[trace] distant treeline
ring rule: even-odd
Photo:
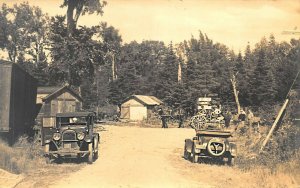
[[[219,94],[221,102],[225,104],[234,102],[234,98],[230,79],[236,74],[237,85],[241,105],[245,107],[249,106],[256,107],[266,105],[273,105],[282,101],[285,97],[293,80],[299,69],[300,53],[300,39],[293,39],[289,42],[277,42],[272,34],[267,38],[263,37],[252,50],[249,43],[242,52],[236,53],[225,45],[215,42],[199,30],[199,36],[193,36],[179,44],[165,44],[160,41],[144,41],[140,43],[134,41],[124,45],[118,30],[106,23],[101,23],[94,27],[80,26],[69,36],[65,16],[50,17],[45,14],[37,7],[31,7],[28,3],[24,3],[10,7],[3,4],[0,11],[0,48],[8,54],[8,60],[20,64],[38,80],[40,86],[60,85],[68,83],[76,88],[80,87],[85,102],[83,106],[87,109],[93,109],[97,106],[104,106],[108,104],[118,104],[127,97],[133,94],[153,95],[164,101],[166,105],[175,108],[182,107],[191,114],[195,111],[196,98],[213,93]]]

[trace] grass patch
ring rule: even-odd
[[[270,129],[266,129],[255,134],[250,134],[238,135],[237,138],[239,146],[237,165],[243,172],[248,172],[252,174],[257,179],[259,183],[258,187],[295,187],[300,184],[300,163],[299,165],[300,157],[299,141],[300,135],[300,128],[294,125],[283,125],[272,137],[266,146],[263,152],[259,153],[259,149],[269,130]]]
[[[43,152],[42,148],[38,142],[29,142],[27,137],[20,137],[18,141],[11,147],[5,142],[2,140],[0,140],[0,168],[1,168],[7,171],[17,174],[25,173],[30,173],[32,169],[33,170],[46,165],[45,164],[43,156]]]

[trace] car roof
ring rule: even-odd
[[[66,113],[58,113],[57,112],[56,117],[70,117],[85,116],[95,116],[95,113],[93,112],[68,112]]]

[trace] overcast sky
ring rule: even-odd
[[[292,30],[296,27],[300,32],[300,0],[280,0],[276,1],[250,0],[146,0],[107,0],[108,4],[104,9],[104,16],[88,15],[79,18],[79,25],[95,25],[104,20],[119,30],[124,42],[129,42],[135,40],[139,42],[143,40],[162,40],[167,44],[171,41],[175,43],[190,39],[192,34],[197,38],[199,29],[215,42],[220,42],[225,44],[231,49],[244,51],[245,47],[249,41],[252,46],[264,36],[268,37],[272,32],[278,41],[284,40],[288,41],[293,37],[299,38],[300,36],[284,35],[280,34],[285,30]],[[41,7],[43,11],[50,15],[61,14],[65,14],[66,10],[59,7],[63,0],[28,0],[29,4]],[[22,0],[0,0],[0,3],[14,4],[22,2]]]

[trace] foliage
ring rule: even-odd
[[[18,63],[26,70],[39,80],[39,85],[48,85],[48,76],[46,72],[47,66],[47,60],[45,51],[45,47],[47,42],[48,26],[48,21],[49,19],[47,15],[43,13],[39,7],[30,6],[28,3],[22,3],[18,5],[17,4],[12,7],[8,7],[6,4],[2,4],[0,12],[0,47],[8,53],[9,60],[13,62]]]
[[[64,23],[65,17],[57,16],[51,19],[50,26],[50,30],[51,32],[49,37],[50,43],[50,51],[52,62],[50,68],[51,79],[57,83],[62,83],[66,82],[71,85],[78,86],[82,83],[83,79],[89,80],[92,82],[94,78],[94,71],[97,65],[103,64],[103,60],[101,54],[100,44],[96,41],[92,39],[97,32],[97,27],[82,27],[74,32],[73,37],[68,37],[67,29]]]
[[[88,13],[88,14],[92,14],[96,12],[98,14],[103,14],[103,9],[106,4],[106,1],[94,0],[64,0],[63,5],[62,3],[61,7],[67,7],[67,12],[66,17],[67,15],[67,21],[68,35],[71,36],[72,36],[75,31],[78,19],[79,19],[80,15],[84,15]],[[74,12],[75,10],[75,14],[74,16]]]
[[[252,50],[249,43],[243,52],[236,53],[224,45],[216,42],[200,31],[198,37],[192,37],[184,41],[174,48],[172,43],[167,46],[162,41],[143,41],[139,43],[135,41],[122,45],[122,38],[117,29],[105,23],[90,27],[76,26],[77,22],[80,15],[97,13],[102,15],[106,2],[97,0],[72,1],[64,0],[62,5],[68,8],[66,16],[58,16],[50,18],[37,7],[31,7],[27,2],[12,7],[2,4],[0,12],[0,48],[8,52],[10,61],[18,63],[39,80],[39,85],[60,85],[66,82],[77,87],[82,87],[85,104],[85,108],[93,109],[102,105],[113,104],[119,104],[131,94],[153,95],[163,100],[165,104],[173,108],[183,108],[190,116],[196,112],[195,104],[197,98],[212,93],[218,94],[222,103],[229,103],[234,102],[230,80],[233,74],[236,74],[240,102],[243,107],[259,107],[263,105],[267,106],[277,104],[283,101],[296,74],[299,69],[300,49],[300,39],[293,39],[289,42],[277,42],[273,35],[261,39]],[[178,66],[180,62],[182,72],[182,80],[178,84]],[[69,17],[74,25],[71,32],[69,26],[70,22]]]

